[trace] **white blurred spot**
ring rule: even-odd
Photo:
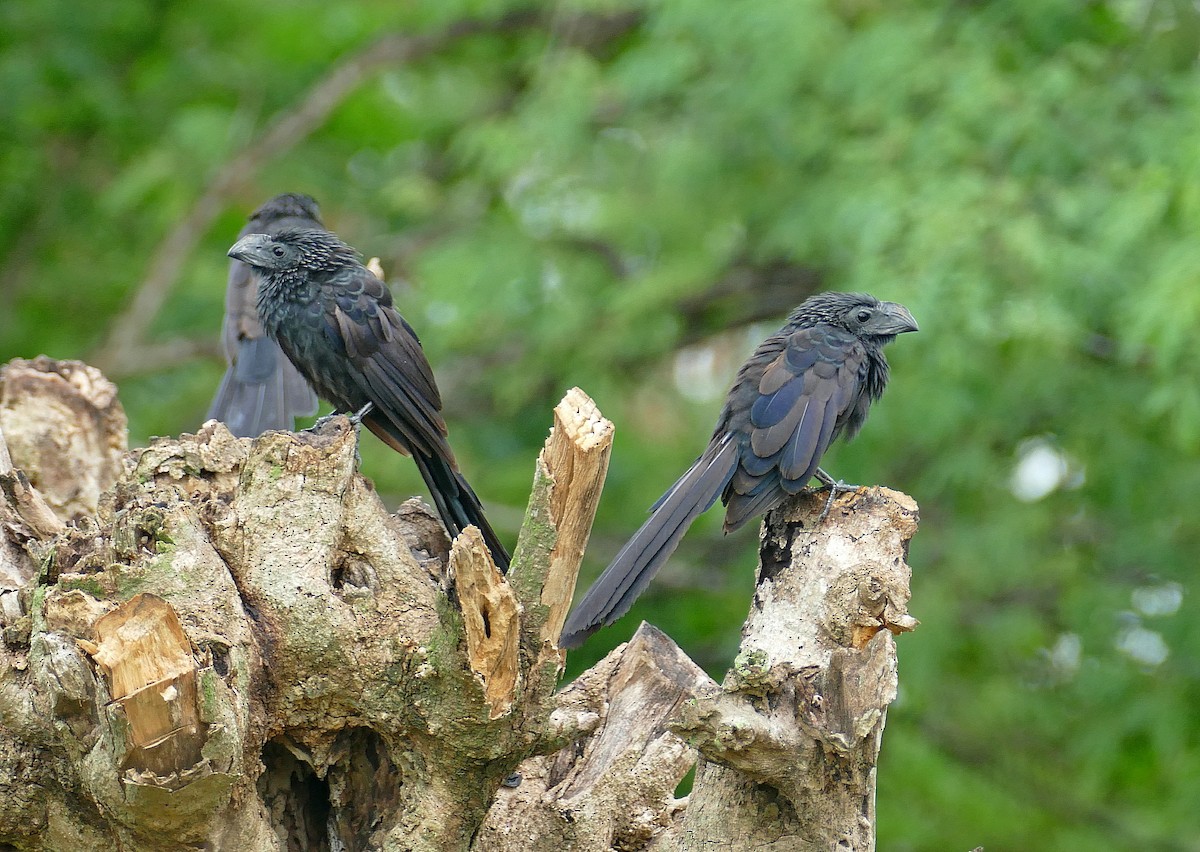
[[[1077,488],[1084,482],[1083,468],[1073,466],[1069,457],[1048,438],[1038,437],[1026,440],[1018,446],[1017,453],[1018,459],[1010,479],[1010,489],[1016,498],[1024,502],[1034,502],[1040,500],[1062,487]]]
[[[1161,634],[1138,625],[1127,628],[1118,634],[1114,647],[1139,664],[1154,667],[1160,665],[1169,657],[1169,649]]]
[[[717,353],[712,345],[701,345],[680,350],[676,355],[673,366],[673,377],[676,387],[683,396],[694,401],[703,402],[717,398],[727,389],[724,376],[718,375],[717,364]]]
[[[1144,586],[1134,589],[1131,594],[1133,608],[1145,616],[1165,616],[1172,615],[1178,611],[1182,603],[1183,589],[1179,583],[1169,582],[1155,586]]]
[[[448,302],[435,301],[430,303],[426,306],[425,314],[429,322],[434,325],[444,326],[453,322],[459,317],[459,309],[455,304]]]
[[[1074,676],[1079,669],[1082,658],[1082,645],[1080,637],[1073,633],[1062,633],[1049,651],[1049,660],[1050,664],[1060,679],[1066,680]]]
[[[534,162],[516,174],[505,188],[504,197],[510,208],[516,212],[526,230],[536,237],[545,237],[557,231],[580,232],[593,228],[601,208],[598,194],[592,191],[581,179],[574,176],[550,174],[539,165]]]
[[[562,272],[558,266],[550,261],[543,264],[541,279],[541,285],[543,296],[547,298],[562,290],[564,279]]]

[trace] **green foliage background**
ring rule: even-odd
[[[900,638],[901,693],[887,725],[878,799],[882,850],[1200,850],[1200,623],[1194,613],[1200,475],[1200,78],[1200,16],[1179,0],[936,2],[860,0],[562,0],[506,32],[466,36],[365,77],[317,127],[225,187],[138,346],[186,341],[177,353],[114,366],[135,444],[198,427],[224,365],[217,347],[228,245],[251,209],[280,190],[313,193],[332,227],[382,265],[439,374],[459,460],[511,541],[554,402],[574,383],[589,391],[619,430],[584,580],[598,572],[659,494],[704,446],[732,373],[760,338],[813,289],[865,290],[909,305],[923,329],[892,346],[893,384],[858,440],[831,453],[826,465],[849,482],[886,483],[916,496],[923,526],[911,549],[916,633]],[[386,34],[431,35],[464,18],[498,19],[521,6],[505,1],[234,2],[0,2],[0,359],[43,353],[105,364],[107,334],[149,272],[151,258],[230,162],[346,59]],[[634,614],[571,657],[577,672],[649,618],[717,675],[730,662],[753,580],[754,533],[722,539],[716,512],[702,520]],[[1016,500],[1009,479],[1028,438],[1056,451],[1071,468],[1060,487],[1036,501]],[[411,465],[364,439],[364,469],[393,504],[422,487]]]

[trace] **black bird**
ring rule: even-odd
[[[361,420],[376,436],[397,451],[413,457],[452,538],[472,524],[479,528],[501,572],[507,571],[509,556],[485,517],[480,501],[459,470],[448,441],[439,390],[416,333],[394,307],[388,287],[361,263],[356,251],[327,230],[286,228],[273,235],[253,234],[243,237],[229,251],[229,255],[253,267],[259,276],[257,310],[265,330],[322,398],[344,413],[357,412],[372,404]]]
[[[238,260],[232,260],[230,266],[226,297],[226,312],[223,325],[223,339],[228,367],[206,417],[224,422],[234,435],[253,438],[269,430],[292,430],[296,417],[312,415],[317,409],[318,398],[307,382],[281,352],[279,346],[264,333],[256,308],[257,278],[251,267]],[[317,202],[308,195],[287,193],[272,198],[256,210],[239,234],[239,238],[252,233],[275,233],[284,228],[323,228]]]
[[[919,330],[909,310],[895,302],[880,302],[867,294],[823,293],[809,298],[791,314],[785,327],[765,340],[739,371],[706,451],[652,507],[650,517],[625,545],[569,615],[558,644],[565,648],[576,647],[595,631],[624,615],[675,549],[692,522],[720,498],[726,507],[724,530],[728,533],[801,491],[814,475],[834,492],[850,487],[835,482],[818,466],[830,443],[840,435],[852,438],[865,421],[870,404],[883,393],[889,375],[883,347],[901,333]]]

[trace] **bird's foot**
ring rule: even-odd
[[[818,527],[827,518],[832,508],[833,503],[839,493],[851,493],[856,491],[862,486],[848,484],[839,479],[835,480],[819,467],[814,475],[821,484],[821,488],[829,488],[829,494],[824,507],[817,520]]]
[[[364,417],[371,413],[375,406],[373,402],[369,401],[354,413],[347,417],[356,428],[360,427]]]
[[[308,432],[320,432],[333,421],[336,417],[341,416],[339,412],[335,410],[329,414],[319,417],[312,425],[303,431]]]
[[[361,408],[352,414],[344,415],[356,429],[360,427],[362,419],[374,409],[374,403],[368,402]],[[335,410],[329,414],[322,416],[315,421],[312,426],[303,431],[319,432],[328,425],[337,417],[343,416],[342,412]]]

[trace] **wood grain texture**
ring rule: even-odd
[[[558,534],[550,556],[550,567],[540,600],[549,610],[542,631],[543,638],[552,642],[557,640],[570,608],[579,570],[590,535],[608,467],[614,430],[613,424],[603,416],[590,397],[577,387],[570,389],[554,410],[554,425],[541,454],[541,459],[554,482],[550,505],[550,518]]]
[[[468,660],[471,668],[482,681],[491,719],[498,718],[511,710],[520,680],[519,657],[521,608],[512,590],[498,570],[479,530],[469,525],[453,542],[449,556],[449,571],[464,619]]]

